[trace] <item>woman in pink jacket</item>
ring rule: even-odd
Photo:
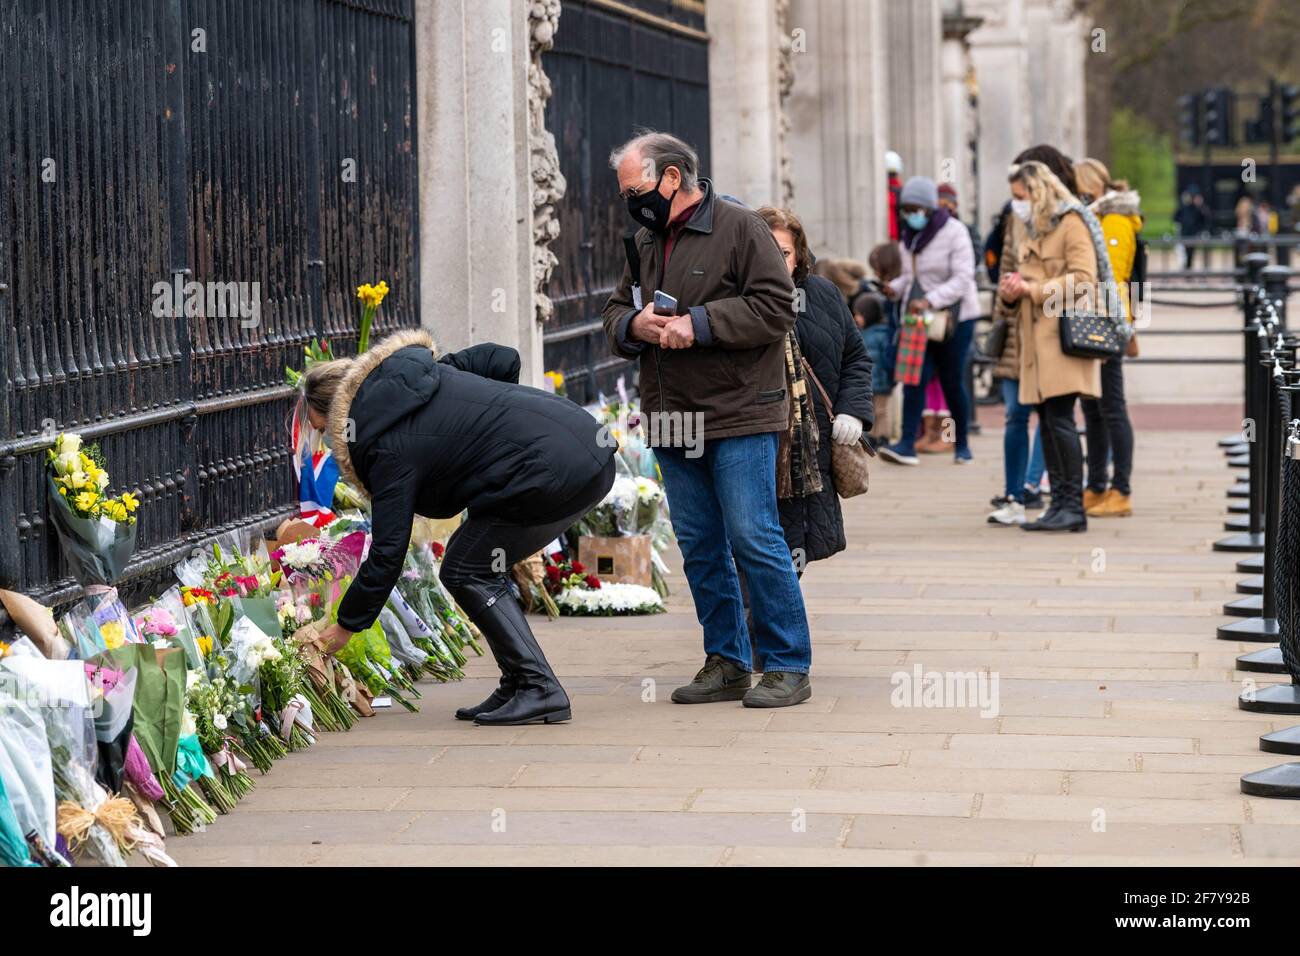
[[[980,313],[974,270],[975,258],[967,226],[939,206],[937,186],[932,179],[917,176],[906,181],[899,198],[902,274],[890,284],[890,293],[901,301],[905,312],[915,315],[948,312],[946,338],[928,341],[919,384],[905,386],[901,440],[878,450],[881,457],[894,463],[918,465],[915,443],[925,404],[926,387],[934,376],[939,379],[955,424],[955,435],[942,437],[954,443],[954,461],[960,465],[972,459],[967,440],[970,402],[963,379],[965,361],[972,344],[974,321]]]

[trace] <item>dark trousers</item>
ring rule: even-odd
[[[1094,492],[1104,492],[1108,484],[1107,468],[1109,459],[1112,466],[1109,485],[1125,497],[1131,493],[1130,483],[1134,446],[1134,433],[1128,414],[1124,391],[1122,355],[1103,362],[1101,367],[1102,393],[1099,399],[1083,398],[1082,405],[1086,424],[1088,489]]]
[[[905,386],[902,431],[899,445],[909,452],[913,449],[925,404],[925,391],[932,377],[937,374],[955,424],[955,450],[966,450],[968,442],[968,429],[970,417],[970,400],[965,381],[965,364],[972,342],[975,321],[958,321],[954,332],[945,342],[928,342],[920,384]]]
[[[1074,509],[1082,507],[1083,474],[1083,455],[1073,412],[1077,394],[1069,394],[1045,399],[1037,408],[1041,423],[1045,457],[1051,482],[1052,510],[1061,508]]]
[[[602,500],[613,484],[615,465],[612,458],[603,471],[583,489],[566,502],[557,504],[555,519],[535,524],[521,524],[491,515],[470,515],[449,539],[441,565],[440,579],[472,620],[489,604],[509,593],[508,573],[515,563],[532,555],[557,538]]]

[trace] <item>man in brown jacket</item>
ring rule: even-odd
[[[698,158],[690,146],[669,134],[647,132],[616,149],[610,159],[630,215],[642,227],[633,237],[623,277],[603,310],[603,323],[613,352],[640,361],[641,408],[663,475],[686,575],[704,634],[706,662],[693,681],[671,695],[677,704],[738,700],[751,707],[789,706],[809,699],[810,638],[802,596],[779,521],[776,492],[776,456],[779,432],[789,427],[785,338],[795,325],[794,289],[781,252],[766,224],[756,213],[717,197],[710,181],[698,177]],[[764,672],[759,685],[751,686],[752,650],[735,566],[746,575],[754,620],[753,642]],[[674,297],[676,307],[655,312],[656,291]]]

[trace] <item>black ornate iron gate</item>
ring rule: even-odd
[[[296,497],[287,441],[292,395],[282,383],[286,364],[300,366],[303,344],[322,334],[343,355],[355,348],[356,285],[385,278],[393,290],[380,312],[383,329],[418,324],[415,121],[412,0],[0,0],[0,455],[0,585],[33,593],[54,605],[75,595],[45,516],[44,453],[56,431],[76,431],[102,444],[116,487],[141,491],[139,549],[126,577],[131,598],[157,587],[176,558],[203,538],[233,526],[281,519]],[[238,283],[250,306],[239,314],[202,316],[162,317],[169,301],[159,283]]]
[[[560,260],[547,287],[557,311],[543,338],[546,368],[565,372],[569,396],[580,403],[593,400],[598,390],[609,394],[619,375],[633,376],[635,366],[611,355],[602,333],[598,315],[620,277],[625,262],[621,237],[630,225],[607,161],[610,151],[641,126],[677,133],[698,149],[706,175],[709,167],[708,45],[703,3],[693,0],[564,0],[555,45],[542,62],[554,89],[547,107],[547,126],[556,139],[561,171],[567,179],[567,194],[557,207],[562,232],[552,247]]]

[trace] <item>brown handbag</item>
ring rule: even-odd
[[[850,498],[867,492],[869,487],[869,459],[875,452],[860,440],[850,446],[831,442],[831,467],[833,483],[836,491],[841,498]],[[805,357],[803,367],[807,376],[814,384],[825,406],[830,420],[834,420],[833,403]]]

